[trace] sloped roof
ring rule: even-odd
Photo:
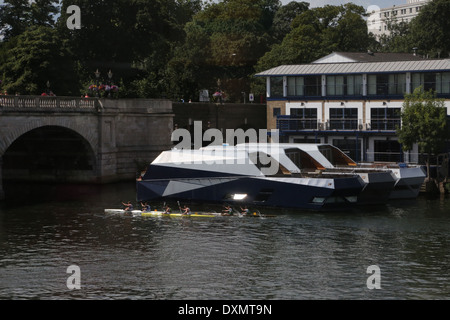
[[[377,62],[400,61],[415,61],[424,60],[424,58],[420,56],[409,53],[392,53],[378,52],[374,53],[370,52],[334,52],[317,60],[312,63],[353,62]]]
[[[339,63],[318,63],[294,65],[282,65],[256,74],[256,76],[276,76],[309,75],[321,75],[344,74],[359,74],[382,73],[393,73],[416,72],[422,71],[427,72],[450,71],[450,59],[438,59],[434,60],[402,61],[374,62],[361,62]]]

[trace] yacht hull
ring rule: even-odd
[[[167,199],[227,203],[276,207],[297,208],[312,210],[325,210],[341,208],[355,205],[358,196],[364,187],[364,183],[359,176],[334,178],[288,178],[266,177],[253,177],[244,176],[240,177],[185,178],[181,179],[149,179],[137,182],[137,201],[148,201],[158,199]]]
[[[425,180],[426,174],[421,167],[409,167],[405,168],[391,169],[396,178],[396,182],[393,190],[390,195],[390,199],[415,199],[419,195],[421,187]]]

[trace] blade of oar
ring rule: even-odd
[[[235,207],[232,207],[232,210],[236,212],[237,212],[238,217],[242,217],[243,216],[240,211],[236,210]]]

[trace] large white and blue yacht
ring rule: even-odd
[[[323,163],[328,162],[332,166],[321,151],[316,152],[308,145],[270,144],[240,144],[236,146],[211,146],[197,150],[171,150],[162,152],[149,166],[146,172],[137,182],[137,201],[160,199],[193,200],[191,201],[242,203],[253,205],[310,209],[315,210],[340,208],[354,205],[365,199],[361,197],[364,190],[368,191],[368,181],[376,182],[382,180],[383,186],[373,183],[369,186],[382,192],[384,196],[377,195],[367,200],[385,201],[394,185],[394,180],[390,173],[382,172],[362,175],[354,172],[335,171],[327,170]]]

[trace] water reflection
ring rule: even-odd
[[[104,214],[102,209],[114,207],[134,196],[134,185],[118,184],[105,187],[73,197],[63,193],[63,197],[51,197],[51,201],[6,203],[0,206],[0,298],[25,299],[280,299],[444,299],[450,297],[448,264],[449,258],[450,203],[447,197],[435,200],[423,198],[407,203],[396,202],[380,208],[336,213],[316,213],[297,211],[263,212],[267,214],[277,214],[276,218],[255,218],[221,217],[208,219],[158,218],[143,218]],[[74,264],[80,266],[82,290],[69,291],[66,286],[66,267]],[[381,272],[381,290],[369,290],[366,285],[367,269],[371,265],[379,265]]]

